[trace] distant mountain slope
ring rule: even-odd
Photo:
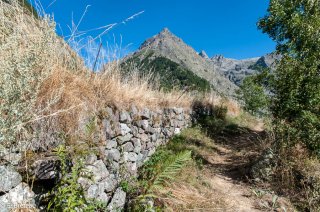
[[[221,55],[218,55],[211,58],[211,60],[214,64],[217,70],[218,70],[226,76],[229,80],[233,82],[237,85],[239,86],[244,78],[251,75],[261,71],[266,68],[270,68],[272,71],[275,67],[276,63],[281,57],[275,53],[271,53],[261,57],[239,60],[226,58]]]
[[[222,55],[218,55],[213,57],[212,56],[211,60],[217,69],[226,76],[229,80],[233,82],[237,85],[240,85],[242,80],[247,76],[255,73],[258,71],[249,68],[250,66],[254,66],[260,58],[254,58],[242,60],[231,59],[223,57]]]
[[[204,79],[210,83],[212,88],[218,92],[224,95],[229,96],[233,96],[237,86],[229,80],[221,73],[215,70],[214,65],[210,60],[205,58],[201,56],[192,48],[186,44],[179,38],[171,33],[166,27],[165,29],[160,32],[160,33],[145,41],[141,46],[138,51],[124,59],[123,63],[132,63],[134,60],[138,67],[147,57],[150,64],[152,60],[159,58],[165,58],[179,65],[180,68],[187,70],[191,72],[196,76],[200,78]],[[152,70],[156,72],[163,72],[160,70],[156,70],[154,67]],[[161,67],[168,70],[175,71],[167,67]]]

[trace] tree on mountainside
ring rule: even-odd
[[[255,75],[247,76],[243,81],[241,85],[239,86],[240,88],[237,92],[239,98],[244,101],[244,109],[254,115],[266,115],[268,112],[269,99],[270,99],[266,93],[266,89],[267,85],[265,85],[264,80],[267,79],[268,71],[270,70],[265,70]]]
[[[258,22],[258,26],[263,32],[268,34],[277,44],[277,51],[283,56],[274,74],[274,82],[269,86],[273,94],[272,99],[271,111],[276,121],[278,128],[286,135],[288,144],[293,144],[297,141],[302,141],[311,150],[320,155],[320,0],[271,0],[268,10],[268,14]]]

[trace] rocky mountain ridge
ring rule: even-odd
[[[136,63],[155,60],[157,57],[165,58],[176,63],[197,75],[197,76],[206,80],[210,83],[213,90],[225,96],[231,97],[235,95],[235,92],[245,77],[256,73],[262,69],[268,67],[272,68],[278,56],[274,54],[269,54],[262,57],[251,58],[249,59],[239,60],[226,58],[221,55],[218,55],[210,58],[203,49],[200,53],[199,53],[190,46],[186,44],[183,40],[172,33],[168,28],[164,28],[161,32],[145,41],[138,50],[124,59],[124,62],[135,59]],[[138,68],[141,64],[137,64]],[[156,72],[158,70],[152,70]]]
[[[197,53],[192,47],[188,45],[180,38],[171,33],[166,27],[165,29],[158,34],[146,40],[141,46],[138,51],[124,59],[126,60],[133,57],[138,58],[141,62],[150,52],[154,52],[153,53],[151,60],[157,57],[164,57],[184,67],[192,72],[198,76],[208,81],[212,85],[213,89],[222,94],[228,96],[232,96],[237,88],[237,86],[226,78],[223,74],[215,70],[214,65],[210,60],[204,58]]]

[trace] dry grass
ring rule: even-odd
[[[240,104],[236,101],[235,100],[222,97],[214,92],[212,91],[213,92],[206,94],[203,98],[202,96],[201,101],[205,104],[216,106],[223,106],[227,108],[227,115],[231,117],[236,117],[240,115],[242,111]]]
[[[216,186],[211,176],[204,170],[199,170],[196,164],[190,164],[184,169],[183,169],[178,178],[172,183],[159,193],[160,199],[165,205],[166,211],[233,211],[234,207],[230,207],[230,203],[226,201],[226,196],[214,190]]]
[[[277,159],[277,165],[273,169],[273,178],[271,183],[275,190],[279,192],[284,193],[287,197],[291,199],[294,204],[299,210],[308,211],[320,211],[320,162],[318,158],[311,155],[305,146],[300,144],[296,144],[295,146],[283,148],[279,148]]]
[[[68,134],[76,133],[80,121],[109,105],[121,108],[126,108],[133,104],[139,107],[159,108],[164,107],[190,107],[193,99],[190,94],[175,90],[169,93],[162,92],[155,83],[150,81],[151,76],[140,76],[134,72],[125,77],[120,74],[119,64],[115,62],[108,64],[103,72],[93,73],[85,67],[83,62],[62,39],[55,34],[55,22],[48,16],[44,15],[43,19],[39,20],[34,17],[24,13],[23,9],[13,0],[11,4],[0,1],[0,72],[1,76],[0,83],[0,140],[10,145],[18,140],[22,143],[28,144],[33,135],[30,125],[37,126],[38,134],[45,134],[52,135],[52,131],[63,131]]]
[[[43,82],[56,70],[65,69],[71,72],[75,72],[84,66],[81,61],[70,49],[55,33],[54,22],[46,16],[41,20],[37,20],[32,16],[25,14],[23,10],[15,0],[10,4],[0,1],[0,77],[0,140],[7,145],[14,143],[27,144],[31,136],[30,128],[26,125],[32,120],[37,120],[47,108],[47,106],[53,104],[54,102],[47,102],[45,108],[37,108],[36,105],[38,93]],[[49,99],[54,101],[56,98]]]
[[[117,66],[112,71],[97,73],[97,74],[85,72],[74,73],[63,70],[53,72],[45,80],[40,88],[37,100],[37,107],[44,108],[48,102],[52,102],[52,99],[57,99],[50,106],[42,116],[46,116],[55,112],[53,111],[62,111],[59,115],[61,124],[70,130],[77,131],[77,126],[81,121],[81,119],[85,119],[86,115],[95,114],[107,106],[112,106],[121,109],[126,109],[133,105],[141,108],[146,107],[151,109],[167,107],[179,107],[190,108],[192,102],[192,98],[188,93],[184,94],[180,91],[173,91],[169,93],[162,92],[153,88],[147,77],[143,77],[133,74],[125,77],[122,77]]]

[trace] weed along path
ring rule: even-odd
[[[279,198],[266,188],[260,189],[248,178],[252,164],[261,154],[261,140],[265,135],[261,132],[256,132],[248,130],[214,136],[209,137],[199,129],[195,128],[185,130],[181,135],[172,141],[168,148],[177,149],[191,149],[194,155],[194,160],[185,166],[175,180],[159,192],[158,196],[163,207],[168,211],[240,211],[246,212],[255,211],[292,211],[287,203],[283,198]]]

